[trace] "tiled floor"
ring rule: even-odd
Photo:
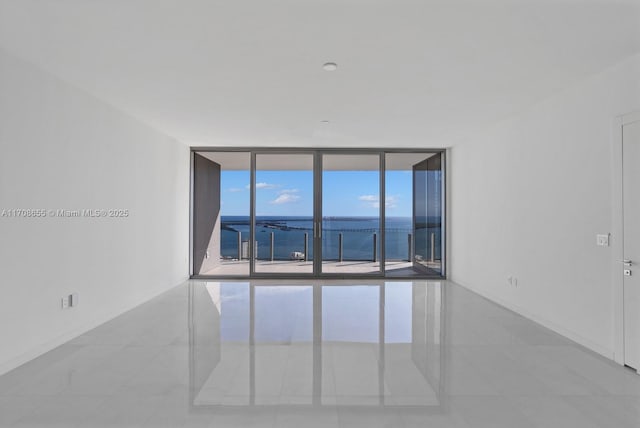
[[[640,376],[597,355],[460,287],[447,282],[376,282],[330,281],[309,283],[300,281],[210,282],[191,281],[11,372],[0,378],[0,427],[493,427],[608,427],[640,427]]]

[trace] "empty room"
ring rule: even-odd
[[[640,0],[0,0],[0,427],[267,427],[636,428],[640,426],[640,40]]]

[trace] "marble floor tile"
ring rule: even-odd
[[[193,281],[186,283],[94,329],[0,377],[0,427],[124,427],[221,428],[245,427],[409,428],[416,427],[453,428],[532,428],[537,427],[628,428],[640,426],[640,376],[562,337],[455,284],[445,281]]]

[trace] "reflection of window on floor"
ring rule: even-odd
[[[195,406],[271,406],[284,404],[294,406],[402,406],[436,407],[441,404],[442,383],[441,308],[441,285],[437,282],[388,282],[377,285],[293,285],[277,286],[230,282],[193,283],[191,287],[190,310],[190,338],[193,402]]]

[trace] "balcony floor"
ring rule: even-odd
[[[272,261],[258,260],[256,263],[256,273],[272,273],[311,274],[313,270],[313,261],[298,261],[284,260]],[[364,261],[327,261],[322,264],[323,273],[334,274],[374,274],[380,271],[380,262]],[[248,260],[223,260],[219,266],[201,273],[201,275],[226,276],[249,276],[249,264]],[[424,274],[412,269],[412,262],[395,260],[397,261],[387,261],[385,264],[387,276],[419,276]],[[434,269],[433,275],[438,275]]]

